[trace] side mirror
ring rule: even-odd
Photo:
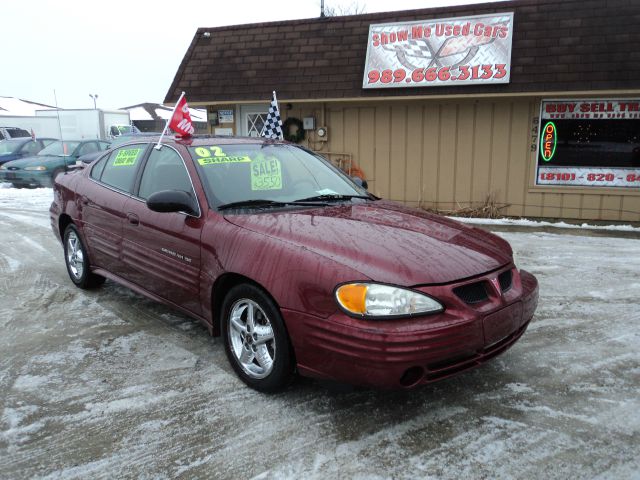
[[[184,212],[190,215],[197,216],[197,205],[195,199],[187,192],[179,190],[165,190],[154,193],[147,199],[146,203],[149,209],[153,211],[166,213],[169,212]]]
[[[353,176],[355,177],[351,177],[354,182],[355,183],[366,190],[368,190],[368,184],[366,180],[362,179],[359,177]]]

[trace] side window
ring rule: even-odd
[[[145,200],[154,193],[165,190],[181,190],[190,193],[195,197],[189,176],[181,156],[174,150],[166,146],[160,150],[153,150],[146,164],[142,177],[139,192],[139,196]]]
[[[138,145],[130,145],[114,150],[105,160],[103,170],[100,179],[102,182],[117,189],[130,193],[132,189],[136,171],[146,148],[143,143]]]
[[[41,149],[35,141],[31,141],[26,144],[23,147],[22,151],[27,154],[29,155],[33,155],[37,154],[40,150]]]
[[[101,151],[105,150],[109,148],[110,144],[109,142],[104,142],[100,141],[102,142],[98,142],[99,148]]]
[[[101,159],[101,160],[94,164],[90,173],[90,177],[96,180],[100,180],[101,175],[103,170],[106,163],[109,159],[109,158],[108,154],[107,156]]]

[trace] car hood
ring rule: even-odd
[[[407,286],[447,283],[479,275],[503,266],[511,261],[511,249],[507,242],[494,235],[424,211],[401,206],[392,202],[377,201],[302,210],[255,214],[225,215],[228,221],[240,227],[294,244],[347,266],[376,281]]]

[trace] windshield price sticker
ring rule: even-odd
[[[251,163],[251,158],[245,155],[228,156],[219,146],[208,146],[206,147],[197,147],[191,150],[198,156],[198,163],[203,166],[207,165],[237,163]]]
[[[223,157],[227,156],[220,147],[216,146],[210,146],[206,147],[197,147],[193,150],[198,157],[204,158],[208,158],[212,156],[219,157]]]
[[[228,157],[224,156],[222,157],[217,157],[199,158],[198,163],[203,166],[208,165],[218,164],[239,163],[251,163],[251,158],[247,156],[236,156]]]
[[[115,158],[113,162],[113,166],[135,166],[136,162],[141,149],[127,149],[119,151]]]
[[[266,160],[261,160],[252,162],[251,169],[251,188],[253,191],[274,190],[278,190],[282,189],[282,175],[281,164],[278,159],[273,158]]]

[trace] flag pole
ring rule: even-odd
[[[165,134],[169,124],[173,116],[178,105],[182,99],[184,97],[185,93],[183,90],[173,109],[167,121],[157,144],[154,148],[157,150],[161,150],[161,142]]]

